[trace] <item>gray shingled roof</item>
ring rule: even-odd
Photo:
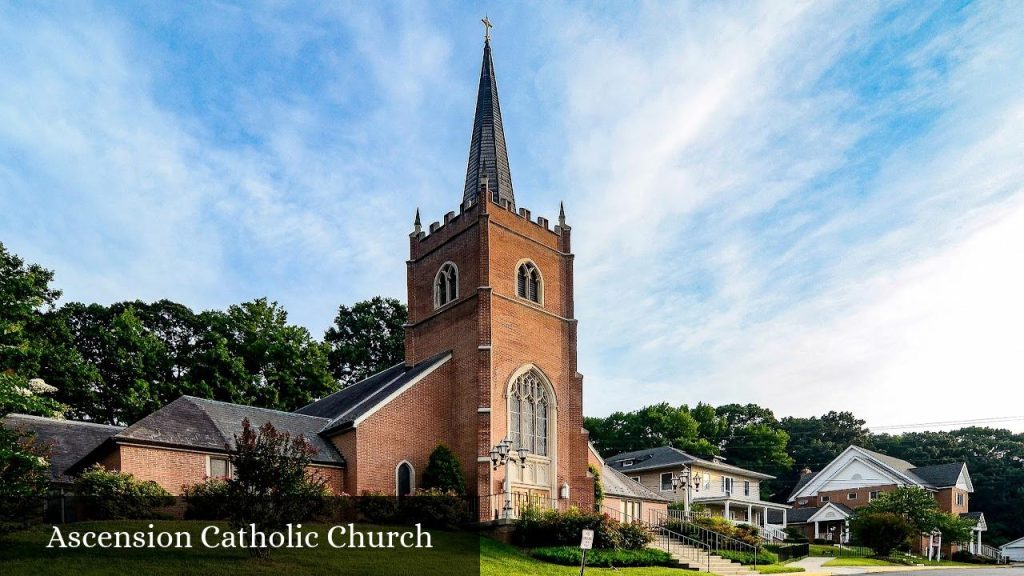
[[[670,467],[687,464],[697,464],[708,468],[745,475],[751,477],[763,479],[773,479],[774,476],[748,470],[722,462],[715,462],[690,455],[678,449],[668,446],[623,453],[607,458],[606,462],[617,470],[639,471]],[[622,461],[633,460],[634,464],[630,466],[623,466]]]
[[[318,450],[311,460],[318,463],[344,465],[344,459],[337,449],[318,433],[331,421],[325,418],[203,399],[184,395],[113,436],[115,441],[125,441],[166,446],[183,447],[226,452],[234,449],[234,437],[241,434],[243,421],[247,418],[252,425],[258,427],[270,422],[277,430],[296,436],[302,435]]]
[[[464,192],[464,202],[475,200],[478,194],[480,178],[488,177],[490,191],[495,199],[507,201],[511,206],[515,205],[508,158],[490,44],[485,42],[473,129]]]
[[[942,488],[955,486],[965,465],[963,462],[955,462],[951,463],[943,464],[914,468],[910,471],[931,487]]]
[[[789,500],[793,500],[798,492],[808,483],[814,479],[818,474],[820,472],[811,472],[810,474],[806,474],[800,477],[796,485],[789,496]]]
[[[451,359],[452,354],[447,350],[410,367],[400,363],[377,374],[297,410],[295,413],[331,419],[322,429],[321,433],[328,434],[352,427],[357,419],[377,407],[392,394],[416,379],[424,376],[437,369]]]
[[[106,425],[79,421],[55,419],[21,414],[9,414],[3,418],[3,426],[12,429],[21,429],[33,432],[36,439],[49,447],[49,456],[51,479],[56,482],[68,482],[72,480],[65,473],[70,467],[123,429],[123,427]]]
[[[601,484],[606,495],[622,498],[649,500],[664,502],[670,501],[669,500],[650,489],[635,481],[627,477],[607,464],[602,467]]]

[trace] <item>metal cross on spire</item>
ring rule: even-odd
[[[485,18],[481,19],[481,21],[485,28],[485,41],[490,41],[490,29],[493,25],[485,14]]]

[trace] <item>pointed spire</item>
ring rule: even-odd
[[[564,202],[560,202],[560,209],[558,218],[559,226],[564,228],[566,224],[566,220],[564,208]]]
[[[419,234],[422,229],[421,223],[420,212],[419,208],[417,206],[414,222],[414,234]]]
[[[489,31],[491,22],[487,21],[485,25],[488,33],[485,39],[482,64],[464,192],[464,204],[472,201],[476,201],[481,189],[487,189],[493,200],[500,201],[505,200],[514,208],[514,198],[493,63],[491,53]]]

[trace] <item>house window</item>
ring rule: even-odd
[[[635,476],[630,478],[632,479],[632,480],[639,484],[641,483],[641,477],[639,476]]]
[[[531,370],[518,377],[512,384],[509,395],[510,436],[514,446],[518,448],[525,448],[534,455],[546,456],[548,449],[548,410],[551,403],[546,385],[535,371]]]
[[[641,520],[641,501],[623,501],[620,506],[620,510],[622,514],[622,521],[627,522],[632,522]]]
[[[750,496],[750,490],[751,486],[749,481],[744,481],[743,485],[744,491],[744,496]]]
[[[670,491],[673,489],[672,482],[672,475],[671,471],[666,473],[661,473],[660,478],[660,485],[661,491]]]
[[[225,457],[208,456],[208,476],[212,478],[229,478],[231,475],[231,468],[229,459]]]
[[[520,264],[517,271],[517,295],[522,298],[538,303],[542,303],[543,289],[542,280],[538,268],[531,262],[527,261]]]
[[[869,494],[869,501],[877,499],[881,494],[881,491],[871,491]]]
[[[633,465],[635,460],[629,459],[621,461],[622,467],[628,467]]]
[[[458,298],[458,270],[454,263],[450,262],[446,262],[439,270],[435,278],[434,287],[434,308],[436,309],[446,305]]]
[[[963,506],[965,502],[965,495],[962,493],[957,493],[956,496],[956,504],[959,506]]]
[[[821,495],[823,496],[820,496],[820,502],[822,503],[826,503],[830,501],[830,496],[825,495]]]
[[[402,461],[396,468],[396,494],[399,496],[407,496],[413,494],[414,484],[414,469],[408,461]]]
[[[850,492],[852,493],[848,493],[847,498],[848,496],[848,500],[856,500],[858,497],[858,493],[854,492]]]
[[[731,495],[733,491],[734,479],[730,477],[722,476],[722,488],[723,492],[727,495]]]

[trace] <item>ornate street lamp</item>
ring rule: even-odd
[[[685,488],[686,491],[684,499],[684,504],[685,512],[688,517],[690,506],[691,470],[684,466],[683,470],[676,475],[672,476],[672,491],[677,493],[680,488]],[[699,489],[700,475],[693,477],[693,482],[696,489]]]
[[[503,494],[504,498],[503,513],[503,517],[507,519],[511,518],[512,505],[511,500],[511,487],[508,466],[509,462],[514,462],[519,464],[521,469],[525,469],[529,450],[524,447],[513,449],[513,444],[512,440],[506,438],[501,441],[494,447],[489,452],[493,470],[497,470],[499,466],[505,466],[505,478],[503,484]]]

